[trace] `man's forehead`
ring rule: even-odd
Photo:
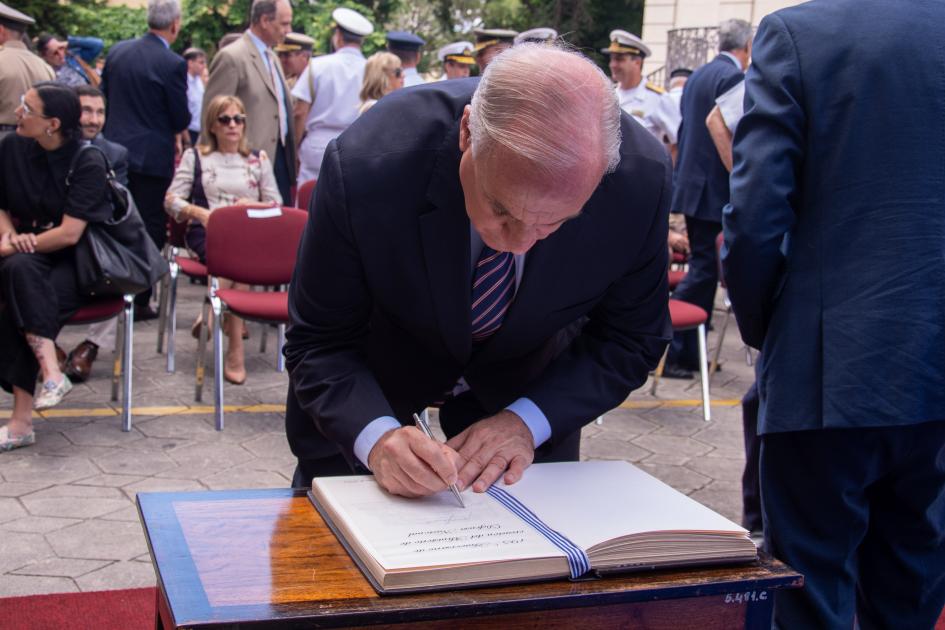
[[[82,108],[99,109],[105,109],[104,100],[102,97],[94,96],[80,96],[80,105]]]

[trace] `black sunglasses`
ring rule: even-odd
[[[236,123],[236,125],[240,126],[245,124],[246,120],[246,115],[238,114],[233,116],[221,115],[217,117],[217,122],[224,126],[228,126],[232,123]]]

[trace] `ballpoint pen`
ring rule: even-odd
[[[418,414],[414,413],[413,417],[416,425],[425,435],[431,439],[436,440],[427,422]],[[465,508],[465,504],[455,483],[449,484],[449,488],[452,493],[459,503],[461,507]]]

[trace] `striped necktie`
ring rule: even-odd
[[[471,321],[472,337],[474,343],[484,342],[496,332],[500,327],[514,295],[515,283],[515,270],[514,255],[509,252],[498,252],[484,245],[477,263],[473,281],[472,294]]]

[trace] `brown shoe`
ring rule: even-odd
[[[79,344],[70,354],[67,361],[65,372],[73,382],[84,382],[90,376],[92,365],[97,356],[98,346],[90,341],[86,340]]]

